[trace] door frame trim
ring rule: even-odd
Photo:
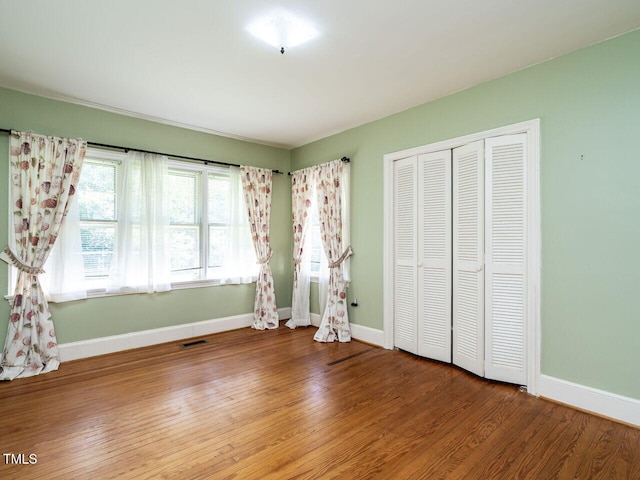
[[[527,180],[526,184],[527,196],[527,243],[528,255],[526,268],[527,276],[527,326],[526,330],[527,366],[527,390],[530,394],[537,395],[537,385],[540,378],[540,318],[541,300],[540,296],[541,262],[540,163],[540,118],[454,138],[383,155],[383,175],[384,179],[383,202],[384,229],[383,240],[383,320],[384,348],[390,349],[394,348],[394,300],[393,295],[394,278],[393,255],[394,246],[393,195],[393,165],[395,161],[416,155],[454,148],[490,137],[523,133],[527,134]]]

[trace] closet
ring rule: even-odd
[[[489,137],[450,149],[415,154],[393,161],[393,304],[394,346],[421,356],[455,364],[480,376],[523,385],[527,383],[526,345],[527,255],[527,134]]]

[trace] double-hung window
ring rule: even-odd
[[[85,283],[85,290],[100,290],[106,287],[117,240],[117,219],[119,188],[121,169],[122,155],[104,153],[87,157],[84,162],[76,199],[78,203],[78,212]],[[59,240],[63,242],[69,240],[61,236]],[[63,234],[71,234],[68,228]],[[69,216],[67,221],[74,221]]]
[[[183,163],[176,162],[171,165],[169,172],[169,183],[171,194],[170,223],[170,241],[172,280],[174,284],[181,282],[232,283],[245,283],[254,281],[257,274],[257,266],[251,238],[244,199],[238,172],[232,169],[210,166],[188,166]]]
[[[169,160],[168,187],[170,198],[167,214],[169,223],[166,231],[170,262],[172,288],[186,288],[193,286],[254,282],[258,271],[238,169]],[[92,295],[101,295],[108,290],[114,256],[118,247],[118,216],[120,207],[122,171],[127,156],[123,153],[91,148],[86,155],[76,197],[78,214],[68,215],[66,222],[70,225],[77,221],[73,228],[65,227],[45,268],[47,272],[44,284],[53,288],[58,282],[64,264],[66,270],[73,257],[78,259],[80,271],[78,284]],[[72,253],[70,248],[58,247],[58,243],[66,243],[72,236],[80,236],[78,252]],[[11,291],[17,277],[12,274]]]
[[[201,225],[202,213],[202,172],[197,170],[169,168],[170,208],[169,214],[170,222],[169,233],[170,263],[173,282],[198,280],[202,279],[203,252],[201,248],[203,234]]]

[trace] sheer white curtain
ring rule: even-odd
[[[241,179],[241,172],[239,167],[229,167],[229,201],[225,203],[226,217],[230,230],[225,238],[227,243],[226,253],[221,270],[220,284],[227,284],[250,283],[257,281],[259,268],[257,263],[249,224],[244,192]],[[215,207],[210,206],[210,210]]]
[[[343,211],[343,193],[344,171],[350,167],[341,160],[335,160],[326,164],[320,165],[314,169],[315,176],[322,243],[327,259],[330,273],[327,291],[327,299],[320,326],[313,339],[320,342],[332,342],[337,340],[341,342],[350,342],[351,336],[347,311],[346,284],[344,272],[344,263],[352,253],[351,247],[345,240],[345,231],[348,227],[344,224]]]
[[[292,187],[292,207],[293,237],[294,243],[293,247],[294,279],[292,298],[292,307],[291,318],[285,325],[292,329],[298,326],[310,326],[310,303],[311,245],[311,209],[314,193],[313,174],[311,169],[304,169],[292,173],[291,181]]]
[[[129,150],[123,166],[122,183],[118,219],[118,240],[110,275],[110,285],[106,288],[109,293],[147,293],[171,290],[169,243],[169,219],[168,162],[166,156]]]
[[[350,162],[342,162],[342,168],[340,174],[341,181],[340,179],[341,202],[342,208],[341,212],[342,218],[342,239],[343,245],[348,245],[351,249],[350,232],[350,197]],[[350,272],[350,256],[347,256],[342,263],[343,276],[347,287],[351,281]]]
[[[329,274],[330,272],[326,256],[323,251],[320,257],[320,264],[318,272],[318,303],[320,318],[324,317],[325,308],[327,304],[327,300],[329,283]]]
[[[52,249],[47,262],[46,272],[41,275],[41,283],[48,302],[58,303],[88,298],[85,282],[85,276],[80,229],[78,202],[75,194],[70,201],[66,218],[62,226],[57,240]]]

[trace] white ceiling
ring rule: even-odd
[[[291,148],[406,109],[640,27],[640,0],[282,0],[278,2],[257,0],[0,0],[0,86],[227,136]],[[254,19],[281,6],[308,20],[321,34],[310,43],[289,50],[284,54],[251,36],[244,28]]]

